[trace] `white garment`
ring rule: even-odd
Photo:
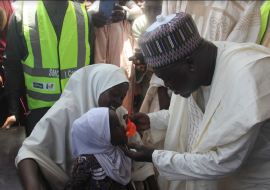
[[[79,156],[87,154],[93,154],[96,158],[101,166],[109,177],[122,184],[125,185],[129,183],[131,178],[131,162],[130,158],[126,157],[121,149],[117,146],[113,146],[110,141],[111,141],[110,127],[109,118],[109,108],[93,108],[76,120],[74,122],[72,126],[71,133],[72,151],[74,156],[78,157]]]
[[[195,101],[193,97],[193,95],[191,95],[188,99],[189,117],[188,137],[188,147],[187,152],[191,153],[194,149],[198,139],[200,132],[201,123],[203,119],[203,113]]]
[[[128,81],[123,70],[116,66],[108,64],[95,64],[80,69],[73,74],[67,84],[59,100],[53,105],[39,122],[38,122],[30,136],[26,138],[21,147],[15,161],[16,166],[17,164],[24,159],[31,158],[37,162],[43,174],[54,190],[61,190],[65,187],[71,173],[75,158],[72,154],[71,145],[70,134],[72,123],[78,118],[92,108],[98,107],[98,99],[101,93],[110,88],[118,84]],[[120,121],[120,123],[126,126],[123,116],[127,112],[123,107],[119,107],[116,111]],[[130,138],[131,143],[140,136],[136,134]],[[148,174],[152,171],[150,169]]]
[[[144,14],[139,17],[135,19],[132,25],[132,29],[133,45],[133,49],[138,48],[139,48],[138,41],[139,37],[145,33],[145,31],[149,25],[148,21],[145,15],[146,14]]]
[[[164,83],[162,79],[158,78],[153,72],[150,83],[150,86],[143,101],[141,108],[140,107],[140,112],[145,113],[149,113],[158,112],[160,109],[159,103],[158,92],[157,92],[159,87],[164,87]],[[164,147],[164,140],[156,141],[153,143],[154,142],[151,138],[151,135],[147,134],[149,133],[149,131],[145,131],[143,134],[143,136],[142,140],[144,143],[145,144],[152,146],[156,149],[163,149]],[[166,131],[160,132],[162,131],[159,131],[155,134],[159,136],[160,136],[161,139],[164,139],[166,134]],[[172,92],[168,87],[167,90],[169,97],[171,97],[172,93]],[[152,133],[155,133],[153,130]]]
[[[196,25],[201,36],[207,40],[212,41],[227,41],[243,43],[248,42],[252,42],[257,43],[259,37],[260,29],[260,1],[197,1],[179,0],[175,1],[169,0],[164,0],[162,6],[162,15],[165,16],[177,13],[178,12],[185,12],[191,15]],[[154,87],[150,85],[143,103],[142,104],[140,112],[147,113],[151,113],[159,110],[159,105],[157,91],[149,90]],[[135,30],[136,34],[138,32]],[[143,22],[140,23],[144,24]]]
[[[268,118],[270,118],[270,90],[269,86],[270,80],[270,50],[261,46],[250,43],[242,44],[222,42],[213,43],[218,47],[217,63],[213,80],[211,86],[211,94],[205,111],[200,129],[200,134],[195,149],[192,153],[187,153],[188,141],[188,124],[189,120],[188,105],[188,100],[179,96],[172,95],[171,105],[169,111],[163,110],[156,113],[149,114],[151,126],[151,133],[153,141],[161,141],[160,136],[156,136],[158,130],[167,131],[165,139],[164,150],[155,150],[152,156],[153,161],[160,174],[158,181],[162,190],[207,189],[224,189],[228,190],[233,189],[269,189],[270,179],[269,175],[270,167],[269,161],[270,143],[269,137],[270,133],[269,129],[270,125]],[[231,178],[224,178],[233,174]],[[220,180],[215,180],[219,178],[223,178]],[[196,91],[193,95],[197,95]]]
[[[150,82],[150,86],[148,90],[144,100],[141,107],[140,112],[145,113],[149,113],[156,112],[160,110],[159,103],[158,95],[157,90],[158,92],[158,87],[165,87],[164,84],[163,80],[159,78],[153,73]],[[172,91],[168,88],[167,92],[169,96],[170,98],[172,94]]]
[[[259,1],[223,1],[219,0],[203,1],[199,1],[179,0],[175,1],[169,0],[164,0],[162,6],[162,15],[165,16],[179,12],[185,12],[191,15],[196,25],[201,36],[206,39],[210,41],[226,41],[243,43],[248,42],[253,42],[257,44],[259,37],[261,22],[260,8],[261,2]]]

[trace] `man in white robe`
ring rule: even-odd
[[[138,130],[148,130],[143,134],[148,136],[148,142],[157,143],[165,138],[164,150],[156,150],[152,147],[133,144],[129,144],[130,149],[137,149],[137,153],[122,147],[126,155],[137,161],[152,161],[159,172],[158,182],[161,190],[197,190],[222,189],[226,190],[235,189],[255,190],[260,189],[265,190],[270,188],[270,129],[270,85],[270,49],[251,43],[240,44],[229,42],[210,42],[198,37],[198,31],[191,16],[185,13],[180,13],[165,17],[148,28],[146,34],[139,39],[139,44],[143,54],[145,63],[152,67],[154,73],[164,81],[165,86],[169,87],[174,93],[172,97],[169,110],[164,110],[146,115],[142,113],[132,115],[131,119],[136,125]]]

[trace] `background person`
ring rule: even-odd
[[[8,101],[6,97],[4,97],[5,76],[5,70],[4,72],[3,62],[5,61],[4,50],[5,50],[8,31],[9,22],[12,14],[14,10],[12,2],[8,0],[6,1],[0,1],[0,54],[0,126],[4,125],[8,116]],[[28,110],[27,105],[25,93],[25,89],[21,89],[20,94],[17,101],[19,102],[19,111],[18,115],[19,117],[16,123],[17,126],[26,126],[27,123],[26,118],[26,114]],[[11,128],[8,125],[6,129],[7,129]],[[24,80],[22,76],[20,80]]]
[[[86,12],[85,6],[68,0],[62,1],[44,1],[35,2],[25,1],[22,6],[17,9],[12,16],[9,27],[7,42],[7,46],[5,51],[6,57],[6,63],[4,64],[6,71],[5,95],[8,99],[9,115],[3,127],[9,128],[17,119],[19,111],[19,98],[21,89],[25,84],[28,107],[31,111],[28,115],[28,123],[26,127],[26,135],[29,136],[35,125],[48,110],[59,98],[72,73],[78,69],[90,64],[90,55],[93,50],[94,36],[92,19]],[[24,85],[22,83],[22,70],[23,70],[25,81]]]
[[[142,14],[141,10],[134,1],[119,1],[119,5],[116,5],[117,10],[118,18],[114,19],[112,17],[112,22],[110,25],[106,25],[102,27],[95,27],[95,37],[96,35],[95,44],[95,53],[94,63],[109,63],[117,66],[121,68],[125,71],[131,85],[126,97],[123,102],[123,106],[128,110],[132,111],[135,88],[134,67],[131,61],[127,59],[132,56],[132,43],[131,22]],[[95,1],[88,11],[92,12],[93,10],[98,11],[99,9],[99,1]],[[101,18],[98,22],[102,23]]]
[[[0,4],[0,123],[1,127],[3,125],[5,121],[7,116],[8,116],[7,111],[7,106],[8,108],[7,101],[4,99],[2,102],[4,91],[5,76],[3,66],[4,52],[6,45],[7,34],[8,28],[8,24],[11,16],[13,12],[13,8],[10,1],[1,1]]]
[[[156,77],[151,70],[151,68],[146,65],[140,64],[135,61],[135,69],[136,83],[139,84],[140,89],[141,93],[134,98],[137,99],[137,106],[135,111],[137,112],[139,111],[145,113],[149,113],[163,109],[168,109],[170,104],[170,97],[171,91],[165,87],[163,82]],[[146,0],[143,5],[144,14],[136,19],[135,20],[132,26],[132,34],[134,42],[134,53],[139,48],[138,41],[139,37],[143,35],[148,27],[156,21],[156,17],[161,14],[162,8],[162,1],[152,1]],[[129,59],[133,60],[134,56]]]
[[[164,0],[162,6],[162,15],[165,16],[173,14],[179,12],[185,12],[192,15],[193,19],[197,26],[200,35],[204,38],[210,41],[223,41],[243,43],[247,42],[251,42],[258,43],[261,23],[260,12],[261,1],[194,1],[182,0],[176,1]]]

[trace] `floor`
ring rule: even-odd
[[[9,130],[8,130],[0,128],[0,190],[22,190],[24,189],[21,183],[19,178],[18,171],[15,165],[15,158],[22,143],[25,138],[25,132],[24,127],[13,127]]]

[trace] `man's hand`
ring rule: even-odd
[[[129,61],[133,61],[131,62],[135,65],[145,65],[144,63],[144,59],[140,49],[136,48],[135,49],[135,55],[134,55],[131,57],[129,57]]]
[[[10,116],[6,119],[6,121],[2,127],[2,128],[6,128],[6,130],[9,130],[12,125],[14,125],[17,120],[16,121],[16,116],[14,115]]]
[[[125,19],[125,11],[123,7],[118,4],[115,3],[114,8],[111,12],[112,13],[111,20],[112,23],[116,23]]]
[[[90,10],[91,17],[92,15],[93,22],[95,27],[99,28],[103,27],[103,26],[108,24],[108,20],[104,17],[105,15],[105,13],[100,12],[92,10],[91,12]]]
[[[83,3],[86,7],[87,11],[92,5],[93,4],[89,1],[84,1]]]
[[[152,162],[152,155],[155,149],[153,147],[146,145],[140,145],[129,142],[127,144],[128,148],[123,145],[118,145],[125,154],[128,157],[135,161],[140,162]],[[134,149],[137,151],[137,152],[130,150],[127,148]]]
[[[148,115],[144,113],[135,113],[128,116],[129,117],[131,122],[133,122],[136,126],[136,130],[139,131],[144,131],[149,129],[150,127],[150,119]],[[123,117],[125,121],[127,119],[127,115],[125,115]]]
[[[148,66],[143,64],[139,65],[137,65],[139,64],[135,65],[135,69],[139,72],[144,73],[146,71],[147,67]]]

